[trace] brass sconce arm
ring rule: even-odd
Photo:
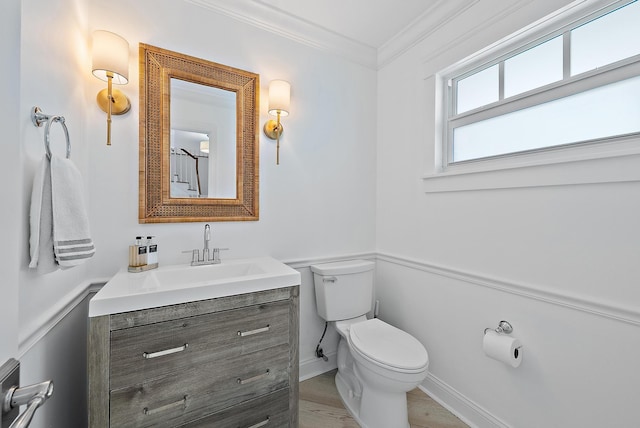
[[[271,119],[266,122],[263,128],[264,133],[268,138],[276,140],[276,146],[277,150],[276,157],[276,162],[279,166],[279,154],[280,144],[279,139],[283,132],[283,127],[280,120],[281,113],[279,109],[277,112],[277,122]]]
[[[111,129],[112,115],[121,115],[127,113],[131,107],[130,100],[120,91],[112,88],[115,79],[117,84],[126,84],[128,81],[128,69],[129,47],[128,42],[118,35],[107,31],[99,30],[93,33],[92,62],[92,71],[94,76],[102,80],[107,81],[107,88],[100,91],[97,95],[96,99],[97,103],[102,110],[107,113],[107,145],[111,145]]]
[[[290,83],[282,80],[273,80],[269,86],[269,114],[277,116],[277,120],[275,121],[271,119],[266,122],[263,128],[265,135],[269,138],[276,141],[276,164],[279,165],[279,160],[280,138],[283,132],[283,127],[281,123],[281,116],[289,116],[290,92]]]

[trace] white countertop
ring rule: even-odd
[[[164,306],[175,304],[267,290],[297,285],[301,283],[300,272],[271,257],[261,257],[249,259],[223,260],[220,264],[199,266],[181,265],[162,266],[156,269],[139,273],[131,273],[125,268],[117,273],[89,302],[89,317],[94,317],[111,314]]]

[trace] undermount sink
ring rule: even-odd
[[[261,257],[248,259],[224,260],[220,264],[196,266],[184,265],[161,266],[160,268],[140,273],[130,273],[125,269],[119,272],[90,300],[89,315],[91,317],[208,299],[291,286],[300,284],[300,273],[283,263],[270,257]]]

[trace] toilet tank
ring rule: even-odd
[[[314,275],[315,294],[318,314],[327,321],[334,321],[350,319],[363,315],[371,310],[373,294],[373,275],[374,263],[366,260],[351,260],[309,266]]]

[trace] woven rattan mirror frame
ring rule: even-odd
[[[203,222],[216,221],[254,221],[259,219],[259,156],[258,133],[259,109],[259,75],[198,58],[140,43],[139,48],[140,74],[139,178],[139,223]],[[199,198],[170,198],[170,81],[172,77],[235,92],[237,109],[236,132],[237,137],[236,176],[236,199]]]

